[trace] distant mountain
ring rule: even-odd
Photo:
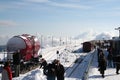
[[[75,39],[82,39],[83,41],[96,40],[101,40],[106,39],[104,40],[112,39],[113,35],[107,32],[98,33],[90,32],[85,32],[83,33],[82,33],[74,38]]]
[[[111,34],[107,33],[100,33],[102,34],[98,34],[95,39],[98,40],[103,40],[103,39],[107,40],[112,39],[113,36]]]

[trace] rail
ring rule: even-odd
[[[96,51],[95,49],[93,53],[91,53],[90,57],[91,57],[88,63],[87,68],[84,73],[84,75],[82,79],[83,80],[88,80],[88,75],[89,69],[93,61],[95,53],[96,53]]]
[[[77,60],[77,62],[74,64],[75,66],[73,67],[73,69],[69,72],[69,74],[67,75],[67,77],[70,77],[75,71],[77,69],[77,67],[79,67],[80,64],[81,64],[82,61],[84,60],[82,58],[79,58],[79,60]],[[67,71],[69,68],[64,71]],[[70,66],[71,66],[72,64]],[[77,63],[77,64],[76,63]],[[75,64],[76,64],[76,65]]]

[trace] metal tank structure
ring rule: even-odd
[[[20,35],[14,36],[10,39],[9,40],[7,43],[7,48],[8,56],[10,54],[14,54],[14,52],[19,51],[20,55],[21,53],[21,58],[25,61],[27,61],[33,58],[35,58],[39,56],[40,44],[40,43],[37,37],[29,34],[24,34]]]

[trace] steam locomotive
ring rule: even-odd
[[[90,40],[92,41],[87,41],[82,43],[83,45],[83,52],[89,52],[96,48],[96,47],[103,48],[107,48],[109,46],[109,42],[111,41],[108,40]]]
[[[110,42],[110,47],[112,50],[113,55],[115,56],[120,55],[120,38],[114,38],[108,42]]]
[[[27,34],[23,34],[21,35],[13,36],[10,40],[9,38],[9,42],[8,40],[6,47],[7,45],[7,59],[11,61],[12,63],[13,61],[13,55],[15,52],[19,52],[19,53],[21,56],[20,62],[21,61],[20,67],[21,71],[29,70],[29,69],[35,65],[38,65],[39,63],[39,59],[41,55],[40,54],[40,43],[36,36],[31,35]]]

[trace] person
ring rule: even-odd
[[[102,50],[99,48],[97,48],[97,54],[98,64],[99,62],[99,55],[101,54],[99,54]]]
[[[112,53],[108,53],[107,59],[108,61],[108,66],[112,68],[113,66],[113,57]]]
[[[109,47],[107,51],[108,51],[107,61],[108,59],[108,65],[109,67],[113,67],[113,58],[112,49],[110,48]]]
[[[57,59],[59,59],[59,51],[57,49],[56,53],[57,55]]]
[[[8,60],[7,63],[6,61],[2,71],[2,79],[0,80],[12,80],[12,71],[10,67],[10,62]]]
[[[116,56],[115,57],[116,69],[116,74],[119,74],[120,66],[120,55],[118,55]]]
[[[58,59],[56,62],[56,70],[55,68],[57,80],[64,80],[64,75],[65,71],[64,67],[60,62]]]
[[[99,49],[98,50],[98,68],[99,66],[101,56],[104,56],[103,50]]]
[[[102,50],[99,54],[99,64],[98,62],[99,67],[98,65],[99,69],[97,69],[101,72],[99,73],[102,74],[103,79],[105,77],[104,74],[105,71],[107,66],[107,62],[105,56],[104,57],[103,52]]]
[[[46,67],[45,71],[46,71],[47,80],[55,80],[56,76],[55,68],[55,64],[56,60],[52,61],[54,62],[48,64]]]
[[[18,51],[14,53],[13,54],[13,63],[15,70],[14,77],[18,77],[20,73],[20,66],[21,56],[19,51]]]
[[[57,49],[56,54],[59,54],[59,51]]]
[[[43,68],[43,74],[46,75],[46,74],[45,70],[47,65],[47,61],[43,58],[41,60],[40,68]]]

